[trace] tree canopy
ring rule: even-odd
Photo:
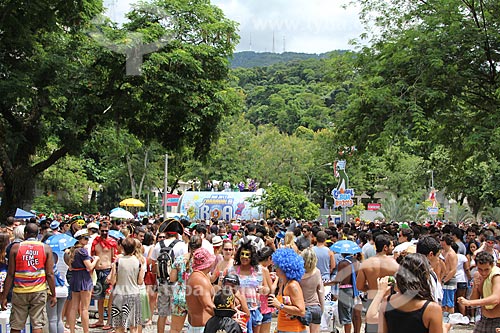
[[[168,151],[180,150],[185,146],[192,146],[194,158],[204,158],[218,132],[218,124],[224,116],[232,113],[239,97],[228,84],[229,67],[228,58],[232,53],[237,39],[235,23],[225,18],[221,10],[205,0],[186,2],[155,1],[137,4],[128,15],[130,21],[120,28],[108,22],[98,27],[106,39],[113,45],[128,49],[135,47],[133,38],[140,36],[140,46],[170,33],[171,40],[155,52],[144,55],[140,76],[126,75],[127,57],[89,33],[95,29],[95,19],[102,11],[102,3],[96,0],[82,0],[70,2],[39,1],[33,8],[29,3],[6,1],[0,3],[2,37],[0,41],[0,74],[2,78],[0,85],[0,160],[4,185],[4,195],[0,209],[0,220],[32,197],[34,178],[67,154],[78,154],[98,124],[115,123],[146,141],[156,140]],[[55,144],[54,149],[43,159],[33,162],[39,150],[46,148],[48,140]]]

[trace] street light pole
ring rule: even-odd
[[[431,189],[434,189],[434,171],[432,170],[427,170],[427,173],[431,173]]]
[[[165,221],[167,218],[167,208],[168,188],[168,154],[169,153],[165,154],[165,161],[164,180],[164,190],[163,205],[164,203],[163,212],[163,217]]]

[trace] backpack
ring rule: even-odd
[[[169,282],[170,273],[172,269],[172,265],[175,259],[174,255],[173,248],[180,240],[176,239],[176,240],[172,241],[169,246],[165,246],[164,241],[160,241],[160,250],[159,254],[157,258],[157,277],[161,283]]]

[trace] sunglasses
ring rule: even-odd
[[[231,248],[223,248],[224,251],[233,251],[233,249]]]
[[[157,239],[164,239],[167,237],[163,236],[158,236]]]

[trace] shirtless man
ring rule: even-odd
[[[108,299],[108,322],[106,326],[104,324],[104,302],[107,289],[109,288],[111,267],[118,253],[116,241],[112,238],[108,237],[109,225],[107,222],[101,222],[99,229],[100,235],[95,238],[92,244],[91,253],[92,256],[98,256],[100,259],[95,268],[97,276],[97,282],[94,288],[93,294],[93,298],[98,301],[98,315],[99,313],[98,321],[89,326],[91,328],[101,328],[104,330],[109,330],[112,328],[110,324],[111,320],[111,308],[112,300]]]
[[[193,254],[192,268],[193,270],[187,281],[186,296],[186,302],[188,310],[188,323],[189,321],[188,333],[203,333],[206,322],[214,315],[214,303],[213,301],[214,291],[208,275],[215,261],[215,256],[209,253],[208,250],[202,247],[196,250]]]
[[[494,332],[500,325],[500,269],[495,264],[494,256],[484,251],[477,254],[476,259],[476,264],[478,270],[474,276],[472,293],[469,301],[462,296],[457,299],[458,303],[468,307],[481,306],[482,317],[475,325],[473,333]]]
[[[454,241],[450,234],[443,234],[442,239],[441,237],[442,254],[444,258],[445,268],[445,273],[442,279],[443,285],[443,297],[442,304],[443,312],[454,313],[454,303],[455,295],[457,288],[457,281],[455,277],[456,271],[457,271],[458,259],[456,252],[452,249],[451,245]]]
[[[378,287],[377,279],[382,277],[394,275],[399,269],[399,265],[393,257],[390,257],[394,248],[392,240],[390,236],[386,234],[378,234],[375,238],[376,255],[362,262],[357,273],[356,283],[358,290],[367,292],[367,300],[364,309],[367,310],[377,293]],[[368,333],[377,332],[378,328],[376,323],[367,323],[364,330]]]

